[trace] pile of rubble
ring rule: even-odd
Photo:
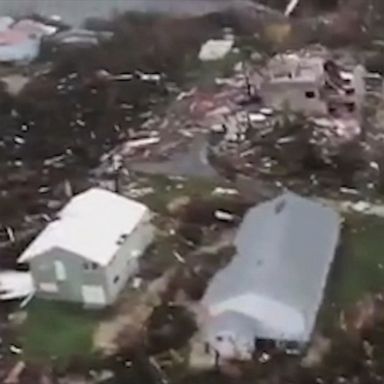
[[[377,164],[366,138],[365,106],[368,98],[371,94],[382,95],[382,79],[377,79],[378,74],[367,74],[362,65],[348,64],[335,62],[328,51],[319,46],[294,53],[289,53],[273,57],[266,66],[249,74],[242,71],[238,73],[244,92],[248,81],[251,85],[249,102],[230,106],[225,104],[209,114],[211,152],[216,157],[229,159],[239,172],[284,175],[310,175],[320,170],[325,171],[328,176],[340,178],[340,172],[354,172]],[[227,87],[234,88],[234,85],[226,82]],[[375,78],[374,87],[371,79]]]

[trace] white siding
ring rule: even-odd
[[[106,303],[106,296],[103,287],[96,285],[84,285],[82,288],[82,295],[84,303],[84,304],[93,305],[105,305]]]
[[[149,215],[143,219],[143,220],[129,236],[125,242],[120,248],[112,262],[108,266],[106,270],[108,292],[113,298],[123,288],[129,278],[133,277],[136,273],[138,268],[138,259],[143,253],[145,249],[153,240],[153,226],[149,223],[150,215]]]

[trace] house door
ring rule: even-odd
[[[103,287],[96,285],[86,285],[82,286],[82,296],[84,304],[89,305],[104,306],[106,303],[106,299],[105,292],[103,288]]]

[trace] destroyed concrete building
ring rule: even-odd
[[[37,238],[28,246],[19,259],[19,263],[29,263],[37,296],[46,299],[77,302],[89,307],[104,307],[113,303],[129,278],[137,272],[138,266],[138,259],[153,239],[154,229],[151,223],[151,212],[142,204],[102,189],[93,188],[74,197],[59,213],[56,220],[49,224]]]
[[[214,276],[202,300],[203,313],[202,328],[203,339],[210,354],[215,354],[224,359],[249,359],[256,350],[261,349],[267,343],[272,343],[279,347],[300,349],[309,342],[314,328],[318,311],[321,304],[328,275],[335,253],[339,238],[340,224],[339,215],[332,209],[312,200],[287,192],[277,198],[254,207],[247,214],[239,229],[235,242],[237,253],[232,262]]]
[[[307,116],[328,116],[335,118],[353,117],[359,119],[366,91],[365,86],[365,68],[361,65],[355,65],[348,68],[342,68],[328,56],[327,52],[323,50],[281,54],[272,58],[265,68],[260,86],[260,94],[265,104],[279,111],[289,111],[301,113]]]
[[[210,116],[215,117],[206,123],[210,128],[210,149],[213,156],[235,165],[237,169],[249,173],[257,169],[263,173],[289,174],[304,175],[307,171],[320,172],[326,169],[339,172],[348,163],[349,170],[358,171],[366,165],[365,148],[363,144],[364,136],[369,128],[368,117],[371,99],[381,100],[383,93],[383,81],[380,75],[368,72],[349,54],[338,53],[336,61],[328,50],[320,46],[312,46],[297,52],[290,52],[274,56],[264,65],[249,72],[248,80],[244,79],[244,71],[240,71],[236,76],[243,76],[242,83],[243,92],[247,81],[253,85],[248,103],[233,105],[224,113],[219,105]],[[346,159],[345,154],[352,146],[356,156]],[[290,157],[289,152],[296,146],[294,161],[285,161]],[[235,90],[237,86],[235,78],[231,87]]]

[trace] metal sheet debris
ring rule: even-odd
[[[216,210],[214,213],[215,218],[221,221],[232,222],[235,220],[235,216],[232,214],[228,212],[221,210]]]
[[[5,271],[0,271],[0,300],[4,301],[9,300],[21,299],[31,295],[34,291],[32,276],[29,272]]]
[[[225,57],[231,50],[235,42],[231,39],[222,40],[208,40],[201,48],[199,55],[199,59],[202,61],[213,61],[221,59]]]
[[[147,138],[139,139],[129,141],[125,143],[124,148],[126,150],[134,149],[147,146],[150,145],[156,144],[160,142],[160,137],[151,137]]]
[[[20,376],[25,369],[26,367],[26,363],[23,361],[18,361],[13,367],[6,377],[4,381],[4,384],[15,384],[19,383],[20,377]]]
[[[9,348],[12,353],[16,355],[20,355],[23,351],[22,348],[18,347],[14,345],[10,345],[10,347]]]

